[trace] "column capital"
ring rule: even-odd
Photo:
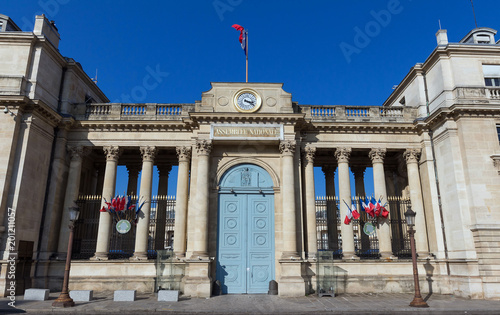
[[[83,157],[87,155],[92,151],[91,147],[77,146],[68,146],[67,148],[70,154],[71,158],[71,160],[81,159]]]
[[[127,170],[130,175],[135,174],[137,176],[141,169],[141,166],[136,164],[131,164],[133,165],[126,165]]]
[[[197,140],[196,143],[196,149],[198,154],[201,155],[210,155],[212,148],[213,147],[211,141],[207,140]]]
[[[322,170],[325,175],[325,176],[329,174],[333,174],[337,168],[336,165],[331,164],[327,164],[322,166]]]
[[[358,177],[363,177],[366,169],[366,167],[362,166],[352,166],[351,169],[352,173],[353,173],[355,178]]]
[[[146,161],[154,161],[155,155],[156,157],[157,150],[155,146],[142,146],[141,145],[140,150],[142,156],[143,162]]]
[[[350,156],[352,149],[347,147],[339,147],[341,148],[337,148],[335,152],[335,156],[338,162],[339,163],[343,162],[344,163],[349,163]]]
[[[118,146],[106,146],[102,148],[104,152],[108,161],[118,161],[118,159],[122,152],[122,148],[121,148]]]
[[[170,172],[172,169],[172,165],[167,164],[163,164],[161,165],[157,165],[157,169],[158,169],[159,176],[168,176]]]
[[[385,155],[387,150],[384,148],[372,148],[370,152],[369,151],[369,156],[372,161],[372,163],[383,163],[384,161]]]
[[[303,158],[309,163],[313,164],[314,162],[315,155],[316,151],[316,148],[314,147],[306,146],[303,151]]]
[[[414,163],[418,163],[418,162],[420,158],[421,150],[419,149],[407,149],[403,154],[407,164]]]
[[[296,141],[294,140],[287,140],[285,141],[281,141],[279,145],[279,149],[282,155],[292,155],[295,153],[296,145]]]
[[[176,147],[176,152],[180,163],[181,161],[184,162],[189,161],[189,160],[191,156],[192,148],[187,146],[178,146],[180,147]]]

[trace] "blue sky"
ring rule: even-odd
[[[381,105],[392,91],[392,86],[398,84],[415,63],[423,62],[436,46],[435,34],[441,22],[442,29],[447,29],[450,42],[457,42],[475,27],[470,0],[373,0],[369,1],[327,0],[300,1],[296,0],[225,0],[149,1],[3,0],[0,13],[10,16],[24,31],[32,30],[35,14],[45,13],[50,19],[55,21],[61,35],[60,50],[62,54],[81,63],[85,71],[93,78],[98,68],[98,85],[111,101],[125,102],[190,103],[200,99],[202,92],[209,89],[211,81],[237,82],[245,80],[245,58],[238,41],[238,32],[230,26],[236,22],[249,30],[249,80],[253,82],[282,82],[286,91],[292,93],[293,100],[303,104],[354,105]],[[499,28],[500,1],[488,0],[473,0],[479,27]],[[144,78],[152,71],[159,73],[156,87],[147,90],[142,88]]]

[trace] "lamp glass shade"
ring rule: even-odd
[[[406,223],[409,226],[414,226],[415,224],[415,218],[416,212],[415,212],[411,210],[411,206],[408,206],[408,207],[405,213]]]
[[[71,222],[75,222],[78,219],[80,212],[78,207],[69,207],[69,217]]]

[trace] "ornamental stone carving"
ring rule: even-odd
[[[90,154],[91,150],[93,150],[89,147],[77,146],[68,146],[68,150],[70,154],[72,160],[80,159],[85,156],[89,154]]]
[[[142,155],[143,161],[153,161],[156,155],[157,151],[156,147],[154,146],[142,146],[144,147],[140,147],[140,150]]]
[[[279,149],[282,155],[293,155],[295,151],[296,147],[296,141],[292,140],[289,140],[285,141],[281,141],[279,145]]]
[[[369,152],[369,156],[372,161],[372,163],[383,163],[385,158],[386,150],[385,148],[374,148]]]
[[[337,148],[335,152],[335,156],[339,164],[340,163],[349,163],[350,155],[352,150],[351,148],[343,147],[341,148]]]
[[[311,163],[311,165],[314,161],[316,150],[316,149],[317,148],[313,147],[306,146],[304,149],[303,156],[307,163]]]
[[[122,150],[120,147],[116,146],[106,146],[102,148],[106,156],[106,159],[112,161],[117,161],[119,157],[122,152]]]
[[[192,150],[191,147],[183,146],[181,147],[177,147],[176,150],[177,155],[180,163],[182,160],[183,162],[188,161],[190,160]]]
[[[418,163],[418,162],[420,158],[421,150],[419,149],[407,149],[404,153],[403,155],[405,159],[407,164],[412,163]]]
[[[204,140],[198,140],[196,143],[196,147],[198,155],[209,155],[211,152],[212,148],[212,144],[210,141]]]

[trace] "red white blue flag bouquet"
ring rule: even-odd
[[[113,218],[117,222],[121,220],[126,220],[133,224],[137,224],[138,220],[138,215],[141,209],[145,202],[139,200],[135,203],[132,202],[130,196],[123,196],[117,195],[109,202],[104,198],[105,205],[100,209],[100,212],[108,212]]]

